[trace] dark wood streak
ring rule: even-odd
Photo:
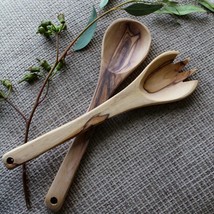
[[[107,66],[108,71],[115,73],[119,73],[125,69],[125,68],[129,67],[130,63],[130,59],[132,59],[132,56],[137,43],[141,37],[140,33],[135,33],[131,30],[131,26],[128,24],[127,24],[123,35],[122,36],[120,41],[113,54],[112,55],[110,62],[109,60],[108,68]]]
[[[96,97],[95,101],[91,103],[91,109],[99,105],[105,101],[111,96],[115,89],[121,81],[120,72],[129,67],[130,65],[130,61],[134,52],[134,50],[136,47],[137,43],[141,37],[141,33],[134,33],[131,29],[130,25],[126,23],[126,27],[122,36],[114,52],[111,57],[109,62],[105,68],[104,69],[100,78],[100,80],[95,92],[94,97]]]
[[[91,118],[87,121],[83,127],[83,131],[86,130],[91,127],[95,125],[97,125],[108,119],[109,115],[110,114],[105,114],[107,115],[97,115]]]
[[[94,95],[95,99],[91,104],[93,108],[99,105],[108,99],[112,94],[112,88],[114,88],[114,86],[117,80],[117,76],[113,73],[109,74],[110,73],[106,70],[107,71],[103,73],[100,83],[102,83],[98,85]]]

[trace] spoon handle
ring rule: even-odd
[[[78,135],[74,140],[69,149],[51,185],[45,198],[45,205],[53,211],[58,211],[62,206],[66,197],[80,163],[83,156],[85,152],[91,137],[94,132],[94,128],[92,127],[84,133]],[[108,99],[112,94],[124,78],[120,74],[121,79],[106,70],[101,72],[95,92],[88,110],[90,110],[96,107]]]

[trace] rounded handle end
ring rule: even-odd
[[[8,169],[12,169],[16,167],[18,164],[15,163],[15,159],[10,155],[9,154],[5,154],[4,156],[3,154],[2,160],[4,164]]]
[[[50,209],[51,211],[56,212],[60,210],[62,206],[62,203],[59,203],[59,201],[57,197],[53,196],[48,196],[48,194],[45,198],[45,201],[44,202],[46,207]]]

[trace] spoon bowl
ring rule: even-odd
[[[10,151],[3,156],[3,161],[8,168],[12,168],[36,157],[50,149],[60,144],[82,132],[86,131],[87,129],[104,121],[109,118],[129,110],[145,106],[160,104],[172,102],[180,100],[191,94],[196,88],[198,81],[194,80],[185,82],[173,83],[153,93],[147,91],[154,85],[148,85],[147,90],[145,88],[145,83],[150,79],[152,74],[159,71],[171,63],[180,52],[174,51],[169,51],[160,55],[154,59],[134,81],[123,90],[107,101],[76,119],[53,130],[29,142]],[[174,72],[173,70],[168,72]]]
[[[101,56],[101,70],[105,71],[106,69],[110,72],[117,74],[125,74],[131,70],[135,69],[146,57],[150,48],[151,42],[151,36],[149,31],[147,27],[140,22],[130,19],[118,19],[111,24],[107,29],[104,35],[103,40]]]
[[[141,64],[148,54],[151,44],[151,36],[150,32],[147,27],[140,22],[135,20],[125,18],[127,19],[118,19],[112,22],[112,23],[107,29],[103,37],[101,55],[101,62],[98,83],[93,97],[95,98],[91,103],[94,107],[97,106],[108,99],[113,93],[118,85],[133,71]]]

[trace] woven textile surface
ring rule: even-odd
[[[94,39],[89,46],[80,52],[73,53],[66,59],[66,66],[62,73],[51,82],[48,96],[36,113],[31,126],[29,138],[32,139],[81,115],[87,110],[97,82],[100,64],[101,43],[104,32],[112,21],[121,17],[127,17],[139,20],[148,27],[152,35],[152,43],[150,53],[142,65],[122,84],[121,89],[135,78],[151,60],[161,53],[168,50],[177,50],[181,53],[178,58],[192,57],[188,68],[196,67],[199,71],[190,78],[200,80],[199,88],[189,97],[176,103],[143,108],[134,110],[117,116],[98,126],[85,154],[69,192],[64,205],[59,213],[140,213],[145,214],[149,213],[210,214],[214,213],[214,89],[214,14],[196,14],[181,18],[177,20],[169,15],[151,15],[137,18],[119,10],[103,18],[98,24]],[[56,21],[56,13],[64,12],[68,26],[68,32],[61,35],[59,51],[63,51],[67,44],[85,27],[94,4],[98,11],[100,1],[48,0],[44,1],[14,0],[0,0],[0,79],[7,78],[11,79],[16,87],[11,99],[27,116],[30,112],[35,97],[41,85],[40,81],[35,85],[21,84],[17,83],[24,73],[26,68],[37,63],[36,58],[45,59],[53,63],[55,59],[55,39],[48,40],[36,34],[36,30],[42,19],[50,19]],[[68,148],[72,141],[68,141],[31,161],[27,165],[32,208],[27,210],[24,199],[22,185],[22,171],[20,167],[10,171],[0,162],[0,214],[51,213],[44,205],[44,198],[65,155]],[[25,127],[23,120],[6,103],[0,102],[0,152],[1,156],[6,152],[23,143]],[[121,1],[112,1],[108,8]]]

